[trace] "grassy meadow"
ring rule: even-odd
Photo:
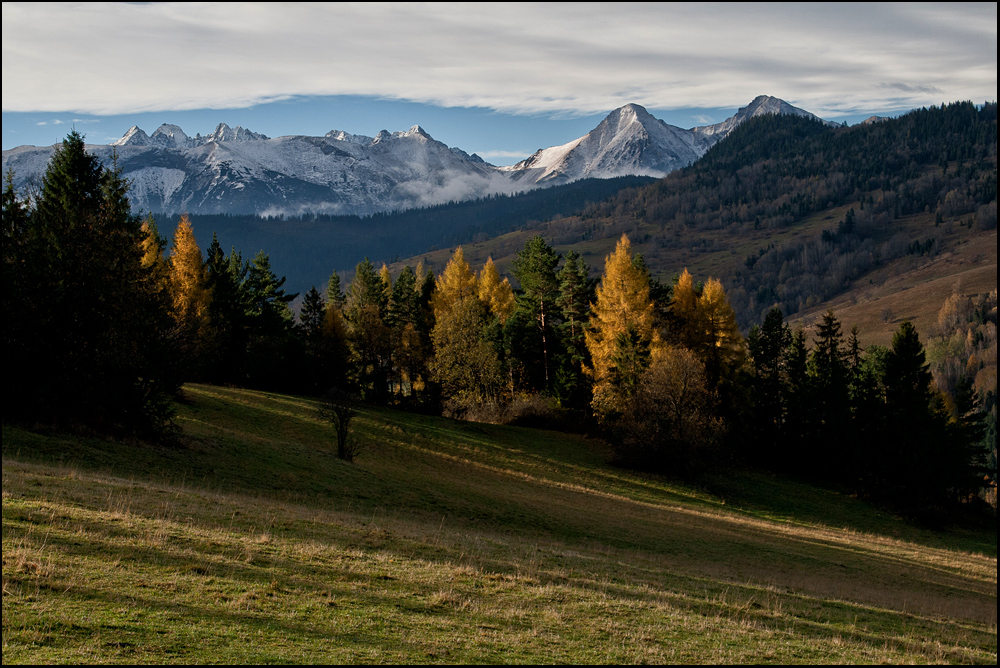
[[[609,467],[601,441],[556,432],[461,422],[382,409],[365,408],[353,424],[365,448],[353,465],[336,460],[333,428],[317,420],[314,402],[300,397],[190,384],[178,409],[181,443],[173,448],[3,426],[2,633],[3,663],[92,662],[536,663],[959,662],[997,664],[996,531],[929,531],[832,491],[755,472],[721,476],[698,487]]]

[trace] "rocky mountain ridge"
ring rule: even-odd
[[[322,137],[291,135],[276,138],[220,123],[212,134],[190,137],[177,125],[165,124],[149,135],[135,125],[113,144],[87,146],[108,165],[114,152],[126,177],[133,180],[132,200],[137,209],[162,213],[293,215],[307,213],[362,214],[426,206],[571,182],[580,179],[635,175],[661,176],[692,163],[749,117],[765,114],[813,115],[774,97],[760,96],[723,123],[684,130],[655,118],[639,105],[631,103],[613,111],[590,133],[568,144],[542,149],[513,167],[495,167],[477,156],[435,140],[418,125],[401,132],[380,131],[374,138],[333,129]],[[55,148],[23,146],[3,152],[3,170],[14,169],[16,186],[39,181]]]

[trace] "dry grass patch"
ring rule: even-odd
[[[33,434],[4,426],[3,497],[3,662],[603,662],[996,662],[996,535],[932,534],[820,490],[765,477],[747,481],[756,496],[719,496],[658,478],[605,467],[599,443],[561,434],[370,410],[358,417],[359,435],[373,444],[354,466],[337,461],[326,448],[333,436],[315,417],[308,399],[191,385],[181,414],[186,446],[178,450]]]

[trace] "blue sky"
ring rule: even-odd
[[[686,127],[721,121],[759,94],[770,94],[831,120],[854,123],[873,114],[892,115],[920,106],[967,99],[980,102],[997,98],[996,4],[866,4],[453,5],[85,4],[43,5],[3,3],[3,148],[56,143],[74,126],[93,143],[110,143],[134,124],[150,133],[163,122],[179,125],[190,135],[211,132],[220,121],[273,136],[292,134],[321,135],[333,129],[368,135],[420,125],[435,138],[498,164],[511,164],[540,148],[565,143],[588,132],[612,109],[634,101],[670,124]]]

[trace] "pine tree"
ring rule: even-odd
[[[840,479],[846,474],[845,467],[850,454],[844,451],[850,421],[849,378],[841,326],[832,311],[828,311],[818,327],[815,345],[809,359],[809,375],[812,399],[812,405],[809,414],[813,447],[807,454],[811,475],[821,475]]]
[[[346,301],[346,298],[341,287],[341,278],[335,270],[331,275],[327,286],[326,297],[327,304],[334,306],[339,309],[343,308]]]
[[[210,298],[208,302],[207,333],[199,371],[213,383],[244,383],[247,377],[250,330],[250,308],[246,280],[249,270],[249,264],[243,261],[241,254],[233,248],[227,256],[223,251],[215,234],[209,247],[205,264],[206,283]]]
[[[300,325],[307,343],[310,344],[319,338],[321,334],[323,318],[326,308],[322,298],[315,286],[312,286],[308,292],[304,296],[299,316]]]
[[[345,314],[348,325],[353,380],[365,399],[383,403],[388,400],[390,392],[390,374],[392,366],[392,352],[389,328],[385,320],[388,304],[385,284],[369,260],[365,258],[356,268],[355,276],[349,288]]]
[[[300,331],[303,341],[306,366],[302,373],[303,380],[310,390],[316,391],[323,388],[323,378],[322,373],[324,365],[323,327],[326,309],[323,299],[316,287],[312,286],[304,296],[299,316]]]
[[[748,345],[753,364],[753,395],[755,402],[753,416],[756,453],[774,464],[785,455],[783,445],[787,436],[785,432],[785,412],[787,405],[787,357],[792,338],[791,330],[783,321],[782,311],[775,306],[767,315],[762,326],[753,328],[748,339]]]

